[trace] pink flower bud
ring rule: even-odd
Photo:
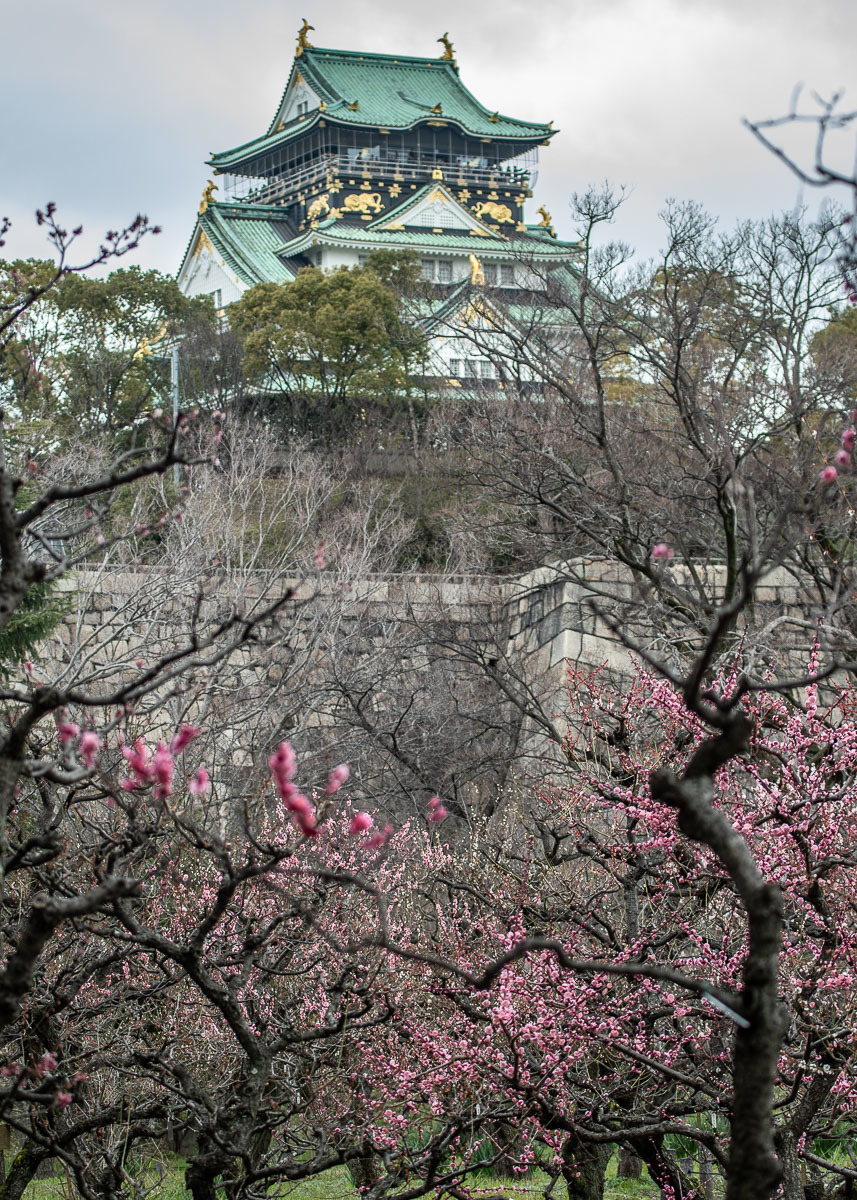
[[[831,483],[835,481],[838,475],[837,468],[829,464],[819,472],[819,480],[823,483]]]
[[[851,466],[851,457],[847,450],[843,448],[837,451],[834,456],[834,461],[838,468],[849,469]]]
[[[363,845],[363,849],[376,849],[385,845],[394,832],[392,825],[387,824],[382,829],[371,836]]]
[[[853,448],[857,435],[857,430],[852,426],[845,428],[841,437],[842,447],[849,451]]]
[[[170,750],[172,754],[176,755],[181,753],[200,733],[200,728],[184,723],[180,727],[172,739],[170,745]]]
[[[356,812],[353,816],[349,824],[348,831],[350,835],[355,836],[367,831],[373,826],[374,822],[370,814],[363,812]]]
[[[428,821],[433,824],[441,823],[449,814],[448,811],[444,805],[440,804],[428,813]]]
[[[73,1096],[69,1092],[60,1090],[55,1093],[55,1102],[59,1108],[64,1108],[70,1105],[73,1101]]]
[[[152,760],[152,770],[158,786],[157,791],[160,798],[164,798],[172,795],[172,784],[174,769],[174,759],[168,748],[164,742],[159,742]]]
[[[60,743],[64,746],[77,738],[80,732],[79,726],[73,722],[61,722],[58,727],[58,735]]]
[[[54,1054],[47,1050],[40,1059],[39,1066],[42,1071],[52,1071],[56,1069],[57,1065],[57,1060]]]
[[[188,789],[191,794],[196,796],[204,794],[208,792],[210,788],[210,777],[206,767],[200,766],[192,777],[188,785]]]
[[[79,750],[81,759],[87,769],[91,769],[94,767],[96,758],[101,745],[101,740],[97,734],[91,730],[87,730],[80,736]]]
[[[664,562],[668,561],[674,557],[674,551],[666,542],[658,542],[652,548],[650,554],[652,559],[658,562]]]
[[[350,767],[345,764],[340,764],[332,769],[329,774],[327,785],[324,794],[331,795],[338,791],[350,776]]]

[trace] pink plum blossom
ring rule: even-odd
[[[337,792],[350,776],[350,767],[346,764],[339,764],[330,771],[326,788],[324,794],[331,795]]]
[[[96,731],[88,730],[83,732],[80,738],[79,749],[81,759],[87,769],[91,769],[94,767],[96,758],[102,743]]]
[[[175,763],[169,749],[164,742],[159,742],[152,760],[152,771],[157,784],[157,793],[160,798],[166,798],[172,794],[172,785]]]
[[[58,735],[60,743],[65,746],[76,739],[80,732],[80,728],[78,724],[74,722],[67,722],[63,721],[58,726]]]
[[[170,744],[170,752],[174,755],[180,754],[200,733],[200,729],[187,723],[183,723],[173,737]]]
[[[204,766],[200,766],[194,774],[188,784],[188,789],[191,795],[199,796],[207,793],[210,789],[210,777],[208,771]]]
[[[836,480],[838,473],[835,466],[828,465],[819,472],[819,480],[823,483],[831,483]]]
[[[659,542],[653,546],[650,553],[652,559],[658,562],[664,562],[668,561],[674,557],[674,551],[668,543],[664,542]]]
[[[369,813],[358,811],[352,817],[348,827],[348,831],[350,835],[355,836],[367,831],[372,828],[374,822],[372,817]]]

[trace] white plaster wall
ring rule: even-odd
[[[220,257],[215,255],[206,247],[188,261],[178,281],[181,291],[188,297],[211,294],[220,288],[222,306],[226,306],[240,298],[246,287]]]
[[[358,266],[360,255],[358,251],[345,248],[330,246],[322,246],[321,269],[326,271],[339,269],[341,267],[351,267]]]
[[[319,106],[320,98],[317,93],[302,79],[288,90],[275,122],[275,126],[281,122],[287,124],[298,116],[298,107],[302,102],[307,104],[307,115]]]

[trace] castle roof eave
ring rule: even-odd
[[[367,130],[393,129],[397,132],[409,132],[422,124],[429,124],[430,118],[426,116],[417,117],[410,124],[397,126],[392,123],[376,122],[343,121],[336,112],[316,110],[307,115],[307,119],[293,122],[288,126],[229,150],[213,154],[205,162],[219,174],[245,164],[278,147],[300,139],[317,126],[320,120],[325,119],[329,125],[339,125],[350,128],[363,128]],[[546,140],[559,131],[552,129],[535,137],[521,137],[516,139],[506,135],[493,135],[492,140],[501,143],[509,143],[510,157]],[[456,126],[464,133],[471,133],[462,124],[451,118],[443,118],[448,125]]]
[[[276,232],[271,222],[282,218],[282,210],[272,206],[248,205],[211,202],[203,214],[198,215],[177,276],[179,280],[186,271],[198,238],[203,232],[224,263],[246,287],[262,282],[286,282],[294,278],[295,271],[281,257],[279,252],[286,243]]]
[[[219,170],[245,162],[279,145],[301,137],[325,117],[329,122],[353,128],[376,129],[384,128],[406,133],[420,124],[439,119],[465,133],[515,145],[543,142],[557,132],[548,124],[528,122],[488,111],[461,82],[454,64],[448,60],[374,54],[309,47],[294,59],[287,83],[267,133],[235,148],[212,155],[208,164]],[[317,109],[279,130],[275,124],[298,69],[326,105],[324,111]],[[435,105],[440,104],[443,112],[436,113]],[[350,108],[356,100],[359,108]]]
[[[365,251],[367,247],[383,249],[413,249],[440,254],[483,253],[490,247],[492,257],[497,256],[513,259],[526,255],[538,259],[572,260],[580,254],[578,243],[568,243],[553,239],[542,239],[519,233],[500,238],[451,232],[440,234],[427,230],[386,231],[360,226],[349,225],[336,219],[318,223],[318,227],[307,230],[285,245],[279,253],[281,257],[296,257],[315,245],[322,244]]]

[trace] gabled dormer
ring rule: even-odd
[[[480,219],[443,184],[437,183],[425,187],[375,221],[369,228],[381,232],[412,229],[417,230],[430,230],[437,233],[456,231],[478,236],[502,238],[499,228],[493,229],[484,221]],[[514,228],[516,223],[509,205],[502,207],[489,203],[488,208],[497,213]]]
[[[280,104],[271,126],[271,133],[280,132],[288,125],[295,121],[308,118],[309,114],[323,107],[323,99],[308,82],[296,61]]]

